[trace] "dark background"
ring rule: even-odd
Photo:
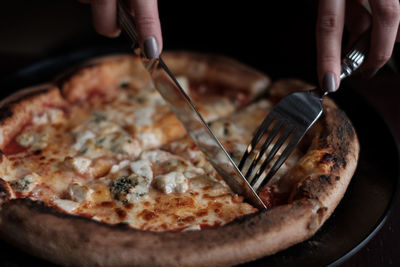
[[[164,41],[164,50],[181,49],[216,53],[230,56],[261,70],[273,78],[294,77],[316,83],[314,23],[315,25],[316,9],[305,1],[268,1],[268,5],[262,1],[205,1],[160,1],[159,5]],[[88,5],[84,5],[72,0],[38,0],[32,1],[15,0],[3,2],[0,11],[0,80],[5,84],[21,70],[38,62],[46,64],[46,60],[67,55],[66,65],[48,71],[55,75],[79,58],[79,52],[96,54],[104,48],[129,48],[123,36],[113,39],[100,36],[95,33],[91,24],[90,9]],[[393,68],[386,67],[375,77],[368,81],[356,78],[352,81],[357,91],[374,106],[388,124],[396,138],[400,140],[400,79],[395,70],[398,53],[396,47],[392,64]],[[362,249],[346,262],[342,266],[400,266],[400,259],[396,253],[400,252],[400,202],[398,196],[387,221],[379,233]],[[38,75],[20,84],[27,86],[46,81],[49,73],[45,76]],[[0,88],[0,93],[3,97],[13,91],[13,85],[9,84]],[[371,129],[363,129],[373,134],[377,130],[371,125]]]

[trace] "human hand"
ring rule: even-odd
[[[367,77],[371,77],[390,59],[395,42],[400,40],[399,26],[400,18],[400,7],[399,0],[319,0],[318,15],[316,28],[317,44],[317,64],[319,83],[322,88],[331,92],[337,90],[340,82],[340,70],[341,44],[344,24],[350,33],[350,42],[355,41],[360,35],[371,27],[371,37],[369,51],[365,61],[360,71]],[[371,14],[364,5],[368,2],[371,8]]]
[[[160,23],[158,11],[157,0],[126,0],[127,4],[132,14],[135,14],[135,22],[138,30],[139,44],[148,58],[157,58],[162,50],[162,39]],[[91,4],[92,15],[94,28],[99,34],[111,37],[115,37],[119,35],[121,30],[119,29],[117,21],[117,0],[80,0],[80,2],[89,3]]]

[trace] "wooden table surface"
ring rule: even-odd
[[[171,5],[160,1],[160,12],[163,24],[165,48],[176,49],[188,48],[194,50],[220,53],[234,57],[266,72],[274,77],[283,77],[292,76],[315,82],[314,12],[307,5],[293,4],[289,10],[282,4],[270,4],[269,8],[238,4],[229,6],[229,12],[223,7],[212,6],[214,1],[202,1],[202,3],[183,3]],[[70,0],[42,0],[32,1],[17,0],[5,2],[0,11],[0,78],[8,75],[20,68],[44,58],[55,56],[79,48],[97,45],[113,45],[117,41],[98,36],[94,33],[90,21],[89,7]],[[368,244],[342,265],[344,266],[400,266],[400,198],[397,194],[390,215],[382,228]],[[375,107],[387,123],[396,139],[400,144],[400,76],[384,69],[369,81],[361,80],[357,81],[360,94]],[[184,22],[191,25],[191,31],[187,31],[182,24]],[[195,24],[196,19],[203,24]],[[233,28],[237,32],[230,32]],[[394,57],[398,57],[397,50]]]

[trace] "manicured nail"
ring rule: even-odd
[[[323,76],[323,81],[322,85],[324,90],[328,92],[333,92],[337,90],[336,86],[336,82],[335,75],[332,73],[328,73]]]
[[[150,37],[144,41],[143,48],[144,46],[144,52],[147,58],[152,59],[158,58],[159,55],[157,43],[155,38],[154,37]]]
[[[377,73],[378,69],[367,69],[363,71],[362,76],[366,79],[370,79]]]
[[[118,37],[120,35],[121,31],[122,30],[118,29],[116,30],[112,33],[109,35],[109,37],[114,38]]]

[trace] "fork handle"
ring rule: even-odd
[[[359,39],[353,44],[351,48],[343,59],[342,58],[341,69],[340,80],[342,80],[347,77],[353,74],[361,65],[363,63],[368,51],[370,39],[370,31],[366,31],[368,32],[363,33]]]
[[[351,48],[343,59],[342,58],[341,68],[340,81],[347,77],[351,76],[356,70],[358,70],[361,65],[364,61],[369,48],[370,36],[370,31],[366,31],[368,32],[363,33],[359,39],[353,44]],[[318,86],[316,89],[309,91],[315,94],[321,99],[329,93],[323,89]]]

